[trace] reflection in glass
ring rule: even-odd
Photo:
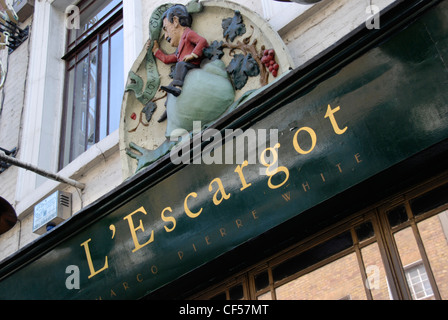
[[[390,294],[385,270],[379,249],[378,244],[375,242],[361,249],[361,253],[364,264],[367,279],[366,283],[367,289],[371,289],[370,290],[373,300],[391,300],[392,298],[391,294]]]
[[[448,299],[448,247],[447,236],[443,229],[442,222],[447,221],[448,223],[448,211],[444,211],[444,212],[418,223],[419,232],[424,245],[425,249],[440,295],[443,300]]]
[[[96,96],[97,90],[97,67],[98,61],[97,54],[97,50],[93,50],[90,54],[89,90],[88,109],[89,110],[88,115],[88,124],[87,131],[88,129],[87,142],[87,148],[93,145],[96,141],[95,135],[96,127],[96,102],[97,94]]]
[[[335,254],[353,246],[353,241],[349,230],[341,234],[294,257],[273,268],[273,274],[274,282],[281,280],[318,262],[330,257]]]
[[[272,295],[270,291],[267,292],[263,294],[258,296],[257,299],[258,300],[272,300]]]
[[[362,279],[356,254],[353,253],[330,263],[318,269],[304,275],[281,286],[276,289],[276,295],[278,300],[338,300],[340,299],[363,300],[367,299]]]
[[[414,294],[414,282],[410,281],[414,278],[409,278],[408,274],[414,271],[413,268],[414,266],[422,261],[418,246],[411,227],[408,227],[394,234],[395,240],[401,261],[403,267],[408,281],[408,286],[414,300],[420,297]],[[426,275],[426,271],[423,265],[419,272]],[[417,289],[420,290],[420,288]]]
[[[409,266],[405,269],[406,277],[412,296],[413,300],[420,300],[434,297],[433,296],[433,292],[423,263],[420,262],[415,265]]]

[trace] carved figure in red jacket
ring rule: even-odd
[[[174,5],[165,12],[163,16],[163,29],[165,32],[165,38],[172,46],[177,48],[174,54],[166,54],[160,49],[157,41],[154,41],[154,45],[152,50],[155,56],[165,64],[176,63],[174,71],[173,81],[167,86],[162,86],[161,89],[176,96],[181,94],[181,88],[183,85],[185,77],[189,70],[199,67],[203,56],[203,49],[209,46],[206,39],[200,36],[190,28],[192,23],[192,18],[184,5]]]

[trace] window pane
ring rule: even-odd
[[[97,65],[98,63],[97,50],[93,50],[90,55],[90,61],[89,84],[89,102],[87,130],[88,130],[87,144],[87,148],[91,147],[96,141],[95,137],[96,123],[96,101],[97,97],[96,93],[97,83]]]
[[[73,123],[71,141],[71,153],[70,160],[72,160],[85,151],[86,141],[86,129],[88,85],[89,69],[89,60],[86,56],[76,67],[76,76],[74,96],[74,104],[73,117],[72,121]]]
[[[366,300],[367,298],[359,269],[359,265],[355,253],[352,253],[305,275],[299,278],[289,282],[281,286],[276,289],[276,295],[278,300],[337,300],[341,299],[362,300]]]
[[[421,291],[419,285],[421,281],[420,276],[422,274],[426,274],[426,271],[423,265],[421,265],[423,271],[413,268],[416,264],[420,263],[422,259],[420,253],[418,249],[417,243],[413,233],[411,227],[409,227],[394,234],[395,239],[401,262],[406,274],[408,282],[408,286],[414,300],[419,298],[416,293]]]
[[[448,245],[444,226],[446,220],[448,223],[448,211],[444,211],[438,215],[434,216],[423,221],[418,224],[418,229],[424,245],[439,291],[442,299],[448,299]]]
[[[87,9],[81,9],[81,16],[80,25],[81,27],[79,35],[89,29],[97,23],[103,18],[117,5],[122,1],[120,0],[108,0],[106,1],[93,1],[91,5],[87,5]]]
[[[370,290],[373,300],[390,300],[393,298],[390,294],[385,270],[380,253],[379,248],[376,242],[361,249],[361,253],[364,263],[367,280],[366,286]]]
[[[372,238],[374,236],[374,232],[372,223],[369,221],[364,223],[363,223],[357,227],[355,229],[357,236],[359,242]]]
[[[447,185],[442,186],[423,195],[411,201],[411,205],[412,211],[414,215],[419,215],[428,211],[436,208],[444,204],[448,203],[448,183]]]
[[[399,206],[387,212],[387,215],[390,226],[393,227],[397,226],[402,223],[407,221],[409,219],[408,218],[405,207],[402,205]]]
[[[347,231],[319,245],[286,261],[273,269],[274,282],[281,280],[297,272],[315,264],[318,262],[330,257],[335,254],[351,247],[353,243],[351,235],[349,231]]]
[[[272,295],[270,291],[268,292],[263,294],[257,297],[257,300],[272,300]]]
[[[111,74],[110,79],[110,96],[109,119],[109,128],[108,132],[109,134],[118,129],[120,119],[122,102],[124,90],[124,67],[123,44],[123,30],[121,30],[113,36],[112,35],[111,42],[111,61],[110,70]]]
[[[410,267],[406,269],[406,276],[409,288],[410,288],[412,296],[414,300],[429,299],[434,299],[434,295],[427,276],[426,271],[422,263],[420,263]]]
[[[265,288],[269,285],[269,276],[267,271],[265,271],[255,276],[255,286],[257,291],[261,290]]]
[[[229,296],[230,300],[242,300],[244,297],[243,285],[241,284],[239,284],[229,289]]]
[[[108,133],[107,131],[108,119],[108,113],[109,91],[108,87],[109,83],[109,42],[107,41],[101,45],[102,54],[101,65],[101,92],[100,123],[100,140],[106,137]]]

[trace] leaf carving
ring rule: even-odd
[[[239,11],[235,11],[235,14],[233,18],[227,18],[222,20],[223,36],[228,42],[229,38],[232,43],[236,37],[245,34],[246,32],[245,24],[243,24],[243,19],[241,14]]]

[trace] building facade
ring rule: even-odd
[[[0,114],[0,145],[3,153],[50,174],[46,175],[3,161],[0,176],[0,196],[12,206],[18,221],[0,236],[0,299],[232,299],[272,300],[349,299],[357,300],[442,299],[448,298],[448,178],[447,171],[448,97],[446,93],[448,34],[446,23],[448,1],[338,0],[303,4],[284,1],[179,1],[191,10],[195,22],[212,15],[220,19],[192,26],[205,35],[213,23],[221,31],[221,16],[232,18],[235,12],[242,13],[245,31],[258,38],[257,28],[266,30],[253,48],[268,42],[274,48],[281,73],[278,78],[268,73],[268,83],[257,86],[249,97],[212,124],[214,146],[199,128],[199,140],[188,141],[187,162],[173,163],[173,153],[165,153],[136,172],[139,161],[129,156],[129,142],[163,145],[165,127],[156,121],[164,110],[160,101],[151,120],[147,110],[134,112],[137,94],[130,92],[130,71],[146,78],[147,43],[155,31],[152,22],[167,9],[167,1],[117,0],[93,1],[54,0],[50,1],[28,1],[28,14],[19,14],[18,28],[28,32],[18,47],[2,49],[0,58],[5,71]],[[246,138],[257,147],[241,151],[225,133],[231,129],[254,134],[258,140],[264,132],[265,146]],[[58,208],[58,219],[45,220],[49,202],[56,193],[59,207],[63,196],[68,197],[68,209]],[[236,157],[254,152],[257,161],[217,162],[229,153]],[[128,140],[132,127],[142,135]],[[197,3],[202,3],[205,11],[195,12]]]

